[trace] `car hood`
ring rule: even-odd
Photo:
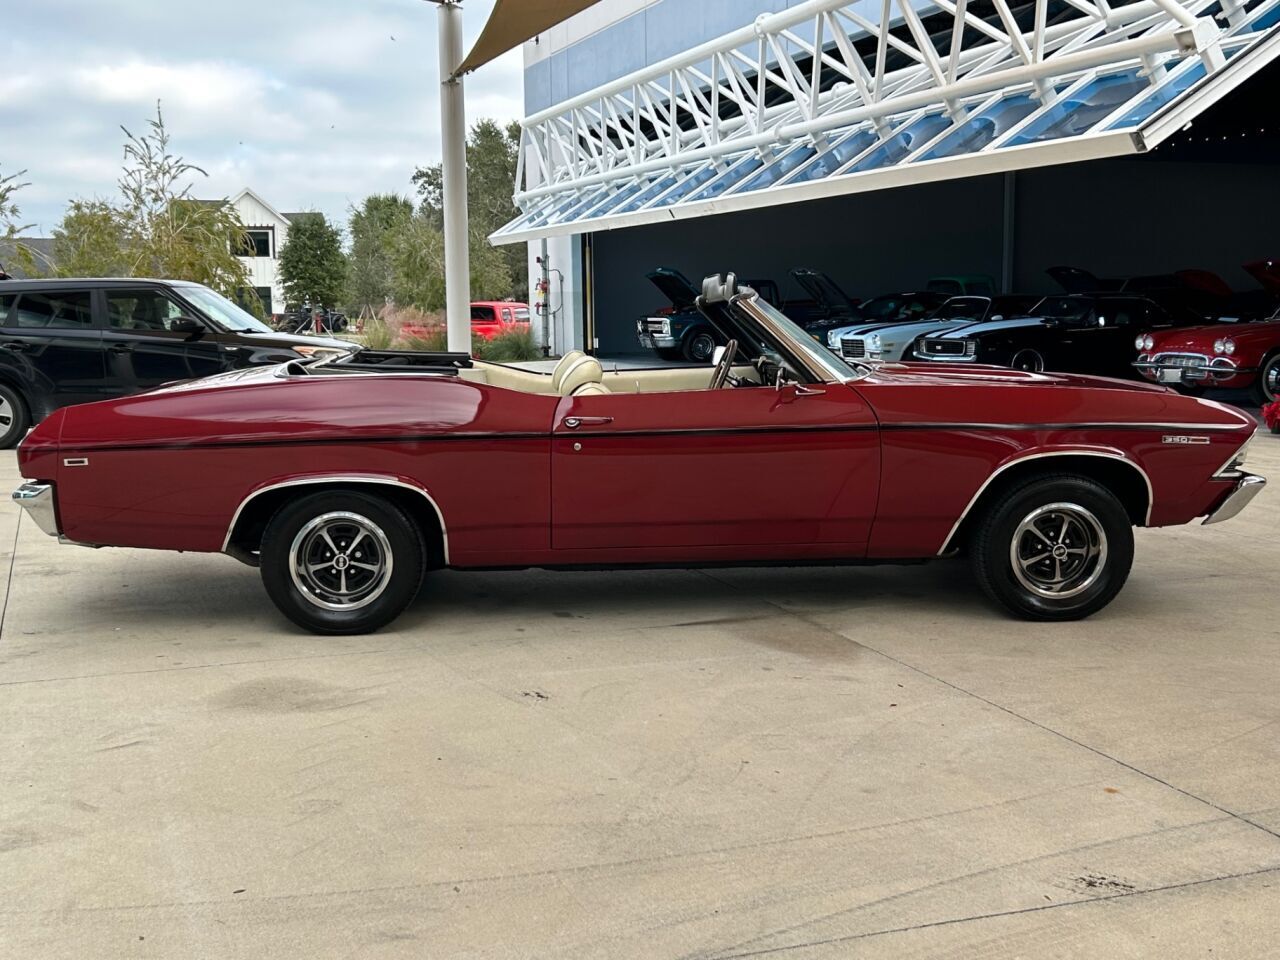
[[[646,276],[670,302],[677,311],[685,311],[693,308],[698,294],[689,281],[680,272],[664,268],[660,268]]]
[[[1008,319],[980,321],[961,324],[936,335],[941,338],[954,339],[965,339],[971,337],[1008,330],[1045,328],[1050,325],[1040,318],[1012,318]]]
[[[358,346],[348,341],[338,339],[273,332],[269,333],[241,332],[234,334],[248,345],[289,348],[300,346],[342,350],[354,352]]]
[[[842,332],[842,336],[865,336],[873,334],[880,334],[884,337],[891,337],[896,340],[908,338],[912,339],[923,334],[936,332],[941,333],[961,325],[970,325],[972,321],[959,320],[927,321],[902,322],[862,325],[856,329],[851,328],[849,332]]]
[[[832,279],[822,272],[804,268],[798,268],[791,271],[791,276],[807,295],[820,306],[828,310],[842,311],[852,316],[856,313],[856,305]]]
[[[1154,336],[1155,346],[1152,352],[1191,352],[1212,355],[1214,341],[1228,337],[1237,342],[1257,340],[1268,342],[1280,342],[1280,321],[1241,324],[1225,323],[1166,331]]]
[[[1280,260],[1264,260],[1244,265],[1244,269],[1270,294],[1280,296]]]

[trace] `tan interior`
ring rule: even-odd
[[[600,378],[599,385],[603,390],[592,389],[595,381],[577,382],[567,393],[578,396],[587,393],[656,393],[704,390],[709,388],[713,367],[708,367],[612,371],[606,368]],[[471,368],[459,370],[458,376],[467,382],[481,383],[527,393],[549,395],[560,395],[562,391],[553,386],[553,374],[536,373],[513,367],[476,360]],[[734,366],[733,375],[737,378],[759,383],[759,375],[751,365]],[[580,373],[576,380],[581,381]]]

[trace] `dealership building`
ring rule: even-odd
[[[1048,293],[1058,289],[1045,269],[1069,264],[1106,278],[1210,270],[1241,291],[1254,284],[1240,265],[1280,255],[1280,0],[1030,0],[699,0],[603,0],[525,44],[525,104],[518,218],[494,235],[494,243],[529,243],[533,282],[543,276],[537,258],[549,261],[552,346],[558,351],[584,346],[606,357],[638,355],[635,319],[665,302],[645,275],[666,266],[694,279],[723,270],[778,281],[784,298],[803,295],[787,275],[798,266],[825,271],[855,298],[921,288],[932,276],[987,275],[1005,292]]]

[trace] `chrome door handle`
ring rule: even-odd
[[[578,429],[583,426],[601,426],[610,424],[614,421],[612,417],[569,417],[564,420],[565,427],[569,429]]]

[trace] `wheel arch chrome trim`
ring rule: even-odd
[[[1134,469],[1143,480],[1147,491],[1147,505],[1143,526],[1149,525],[1154,504],[1154,491],[1149,474],[1136,460],[1120,453],[1084,448],[1037,452],[1017,457],[1004,463],[991,473],[971,498],[948,533],[937,555],[942,556],[947,553],[958,531],[982,496],[997,478],[1013,467],[1035,460],[1065,457],[1093,457],[1121,462]]]
[[[443,511],[425,487],[400,477],[374,474],[344,474],[311,475],[267,484],[255,489],[242,499],[234,512],[223,541],[222,552],[227,552],[235,529],[244,512],[253,501],[264,494],[278,490],[293,487],[341,484],[352,484],[372,486],[390,486],[410,490],[422,496],[430,505],[434,511],[440,526],[444,564],[448,566],[450,562],[450,550],[448,533]]]

